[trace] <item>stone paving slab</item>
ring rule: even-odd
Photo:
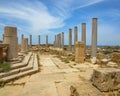
[[[28,82],[23,89],[23,90],[20,95],[17,96],[58,96],[57,93],[56,87],[54,83],[52,82],[47,82],[41,81],[39,82]]]

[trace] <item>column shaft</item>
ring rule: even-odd
[[[91,57],[96,57],[97,55],[97,18],[93,18],[92,21],[92,52]]]

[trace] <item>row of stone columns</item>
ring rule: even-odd
[[[55,34],[54,47],[58,48],[62,48],[63,50],[64,46],[64,32],[60,33],[56,35]]]
[[[85,58],[86,50],[86,23],[82,23],[82,25],[81,30],[82,28],[81,42],[78,42],[78,28],[76,25],[74,28],[74,51],[75,51],[77,52],[75,52],[77,56],[75,57],[79,56],[77,57],[81,57],[82,58],[81,61],[83,61],[83,58],[84,56]],[[91,54],[92,59],[93,58],[97,56],[97,18],[92,18],[92,39]],[[72,29],[69,29],[69,36],[68,34],[69,38],[68,36],[69,39],[68,44],[68,48],[71,53],[73,48],[72,47]],[[61,35],[59,34],[57,35],[55,35],[55,47],[60,48],[61,48],[61,41],[60,43],[61,39]],[[63,34],[62,37],[62,48],[64,48],[64,33],[61,34]],[[76,50],[75,49],[76,46]],[[83,57],[81,56],[83,55]]]

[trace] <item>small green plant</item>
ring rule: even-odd
[[[2,63],[0,63],[0,68],[5,72],[7,72],[11,70],[11,64],[10,64],[6,62]]]
[[[5,85],[5,81],[0,81],[0,87],[3,87]]]

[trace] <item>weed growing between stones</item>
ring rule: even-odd
[[[5,72],[7,72],[11,70],[11,64],[10,64],[6,62],[0,64],[0,68]]]

